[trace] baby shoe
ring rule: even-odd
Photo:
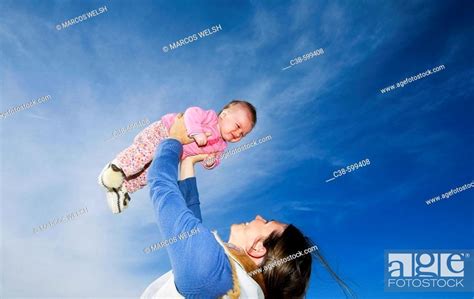
[[[113,161],[111,163],[107,164],[101,172],[98,178],[98,183],[109,191],[113,191],[112,189],[116,189],[121,187],[123,183],[125,176],[123,172],[119,167],[112,163],[115,162]]]
[[[112,161],[105,166],[101,172],[98,178],[98,183],[102,186],[107,190],[106,195],[107,204],[113,213],[116,214],[121,213],[128,205],[130,198],[125,186],[123,184],[125,176],[122,170]]]
[[[127,191],[126,187],[123,185],[119,188],[114,188],[106,193],[107,203],[112,212],[115,214],[121,213],[124,209],[128,208],[129,203],[131,199]]]

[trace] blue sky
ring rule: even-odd
[[[131,208],[117,217],[109,212],[95,178],[103,165],[131,142],[138,128],[110,141],[113,131],[146,118],[153,122],[168,112],[182,111],[191,104],[217,110],[233,98],[245,98],[256,105],[259,117],[257,127],[242,144],[271,134],[272,140],[230,158],[214,171],[197,170],[204,223],[227,237],[229,224],[244,222],[258,214],[296,225],[315,241],[338,273],[363,298],[472,298],[472,293],[387,293],[383,291],[384,249],[474,249],[473,188],[429,206],[424,201],[473,181],[473,63],[473,1],[215,1],[1,1],[0,5],[0,67],[1,97],[0,112],[49,94],[51,100],[0,120],[1,140],[1,297],[88,297],[92,298],[137,297],[150,282],[171,268],[164,249],[147,255],[142,249],[160,240],[146,189],[134,194]],[[308,298],[343,298],[342,293],[315,262]],[[166,53],[162,51],[163,46],[220,23],[222,31]],[[382,95],[380,89],[439,65],[445,65],[445,70]],[[88,214],[34,235],[33,228],[87,206]],[[57,24],[106,5],[108,12],[58,31]],[[371,165],[326,183],[335,170],[367,158]],[[325,54],[283,71],[291,59],[322,47]]]

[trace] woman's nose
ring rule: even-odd
[[[264,222],[266,222],[266,220],[262,217],[259,215],[258,214],[255,218],[256,220],[260,220]]]

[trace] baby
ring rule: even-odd
[[[186,110],[183,117],[188,134],[195,142],[183,146],[183,153],[181,159],[198,154],[210,154],[208,158],[202,162],[203,166],[208,169],[216,167],[220,162],[221,155],[227,146],[227,142],[238,142],[252,130],[257,121],[256,110],[252,104],[242,100],[233,100],[225,106],[219,114],[212,110],[204,110],[198,107],[191,107]],[[160,120],[153,123],[136,136],[132,145],[124,150],[110,163],[105,166],[98,178],[99,184],[107,189],[106,197],[108,204],[113,213],[120,213],[127,207],[130,200],[129,194],[143,188],[146,184],[147,169],[153,159],[157,146],[161,140],[168,137],[169,130],[177,113],[171,113],[163,116]]]

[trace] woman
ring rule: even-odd
[[[164,239],[175,239],[183,233],[199,232],[186,238],[179,239],[174,243],[166,247],[173,270],[167,273],[151,284],[142,295],[142,298],[214,298],[302,298],[307,289],[311,271],[312,254],[306,254],[277,266],[271,267],[277,261],[313,246],[309,239],[304,236],[296,227],[275,221],[267,221],[258,215],[252,222],[232,225],[229,242],[225,244],[214,231],[213,233],[202,224],[196,180],[194,176],[194,163],[204,160],[205,155],[190,157],[182,161],[180,179],[178,183],[178,165],[182,150],[182,145],[194,141],[188,138],[182,117],[178,116],[170,131],[169,138],[162,141],[157,150],[155,158],[149,168],[148,179],[150,194],[159,228]],[[348,288],[329,268],[331,273],[344,289]],[[320,255],[316,254],[326,267],[328,265]]]

